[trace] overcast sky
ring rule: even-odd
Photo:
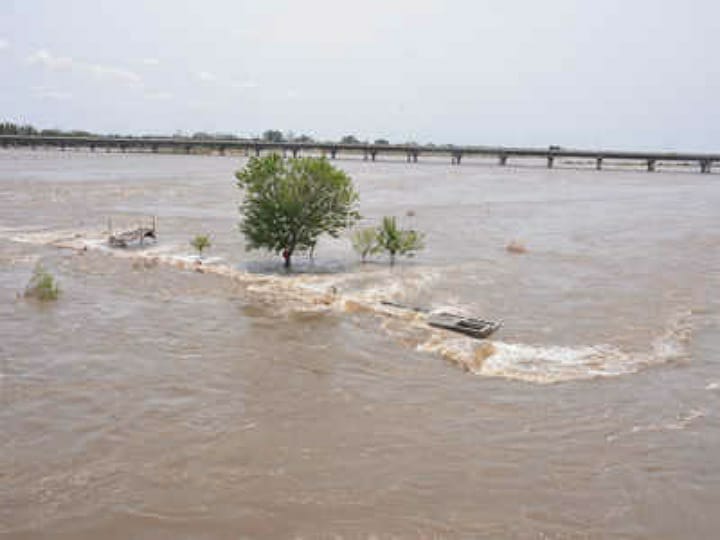
[[[124,133],[227,132],[245,136],[273,128],[329,139],[352,133],[363,139],[449,143],[691,150],[720,151],[720,2],[707,0],[367,0],[351,2],[335,0],[0,0],[0,120],[27,122],[37,126]]]

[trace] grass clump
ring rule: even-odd
[[[33,298],[44,302],[57,300],[59,296],[60,292],[59,286],[53,275],[46,270],[40,263],[35,268],[32,276],[25,289],[24,296],[27,298]]]

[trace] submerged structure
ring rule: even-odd
[[[146,239],[151,239],[157,242],[157,219],[154,215],[151,227],[139,227],[135,229],[125,231],[115,234],[113,232],[111,219],[109,222],[109,231],[108,244],[112,247],[126,248],[132,245],[143,245]]]

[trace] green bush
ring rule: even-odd
[[[390,257],[390,262],[393,266],[397,255],[411,256],[424,248],[424,235],[414,230],[409,230],[401,229],[397,224],[396,218],[387,216],[383,218],[382,225],[377,228],[377,244],[379,250],[387,252]]]
[[[353,247],[361,256],[363,262],[365,262],[368,255],[376,253],[379,250],[377,229],[373,227],[366,227],[355,231],[352,237],[352,243]]]
[[[34,298],[43,301],[54,301],[59,297],[60,291],[59,286],[54,277],[40,264],[37,264],[33,272],[33,275],[30,280],[25,289],[24,296],[27,298]]]
[[[200,258],[202,258],[202,254],[205,249],[209,249],[212,245],[210,239],[208,235],[196,235],[190,243],[191,246],[195,248],[198,252]]]

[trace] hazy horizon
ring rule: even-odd
[[[383,2],[372,0],[361,5],[312,0],[301,3],[279,0],[258,3],[209,0],[200,4],[165,0],[113,2],[27,0],[9,0],[0,7],[0,119],[46,128],[79,129],[101,133],[156,134],[219,132],[252,137],[272,128],[332,140],[352,133],[360,139],[445,144],[590,147],[595,148],[718,151],[720,74],[711,68],[712,52],[720,47],[717,23],[720,7],[706,0],[686,4],[641,0],[630,4],[610,0],[599,5],[560,0],[539,3],[524,1],[443,2],[431,0]]]

